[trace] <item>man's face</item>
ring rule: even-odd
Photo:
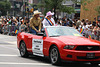
[[[87,23],[90,21],[86,20]]]
[[[50,18],[53,16],[51,15],[47,16]]]
[[[40,17],[39,16],[39,14],[35,15],[36,18]]]

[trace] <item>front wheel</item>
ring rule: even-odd
[[[21,57],[28,57],[29,55],[27,51],[26,46],[24,42],[21,42],[19,50],[20,52]]]
[[[50,50],[50,55],[49,53],[51,62],[53,65],[59,64],[61,62],[60,59],[60,55],[57,47],[55,46],[53,46]]]

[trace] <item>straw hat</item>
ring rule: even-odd
[[[38,10],[34,11],[33,17],[34,16],[38,14],[41,14],[41,11],[40,13]]]
[[[50,10],[48,13],[47,11],[46,17],[52,15],[54,15],[54,12],[53,14]]]

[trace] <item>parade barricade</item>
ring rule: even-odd
[[[7,25],[3,25],[2,30],[3,34],[7,34],[8,32],[8,26]]]
[[[95,39],[100,41],[100,29],[99,31],[98,29],[97,34],[96,36],[98,37]]]
[[[11,36],[16,35],[15,31],[18,29],[17,26],[13,25],[4,25],[2,28],[3,34],[13,35]]]
[[[90,35],[89,32],[91,31],[86,31],[81,28],[79,31],[83,36],[90,39],[99,40],[100,42],[100,30],[97,30],[95,34],[92,30]]]
[[[13,25],[4,25],[2,28],[2,30],[3,34],[7,34],[12,36],[16,35],[20,32],[26,32],[27,27],[23,26],[25,27],[21,26],[18,26],[20,27]],[[86,33],[88,33],[88,30],[87,32],[83,32],[85,31],[81,29],[79,31],[84,37],[92,39],[99,40],[100,42],[100,31],[99,29],[95,35],[94,33],[90,35]],[[22,29],[23,29],[23,30],[22,31]]]

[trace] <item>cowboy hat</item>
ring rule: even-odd
[[[41,14],[41,11],[40,13],[38,10],[34,11],[33,17],[34,16],[38,14]]]
[[[46,17],[52,15],[53,15],[55,14],[50,12],[52,11],[50,11],[46,13]]]

